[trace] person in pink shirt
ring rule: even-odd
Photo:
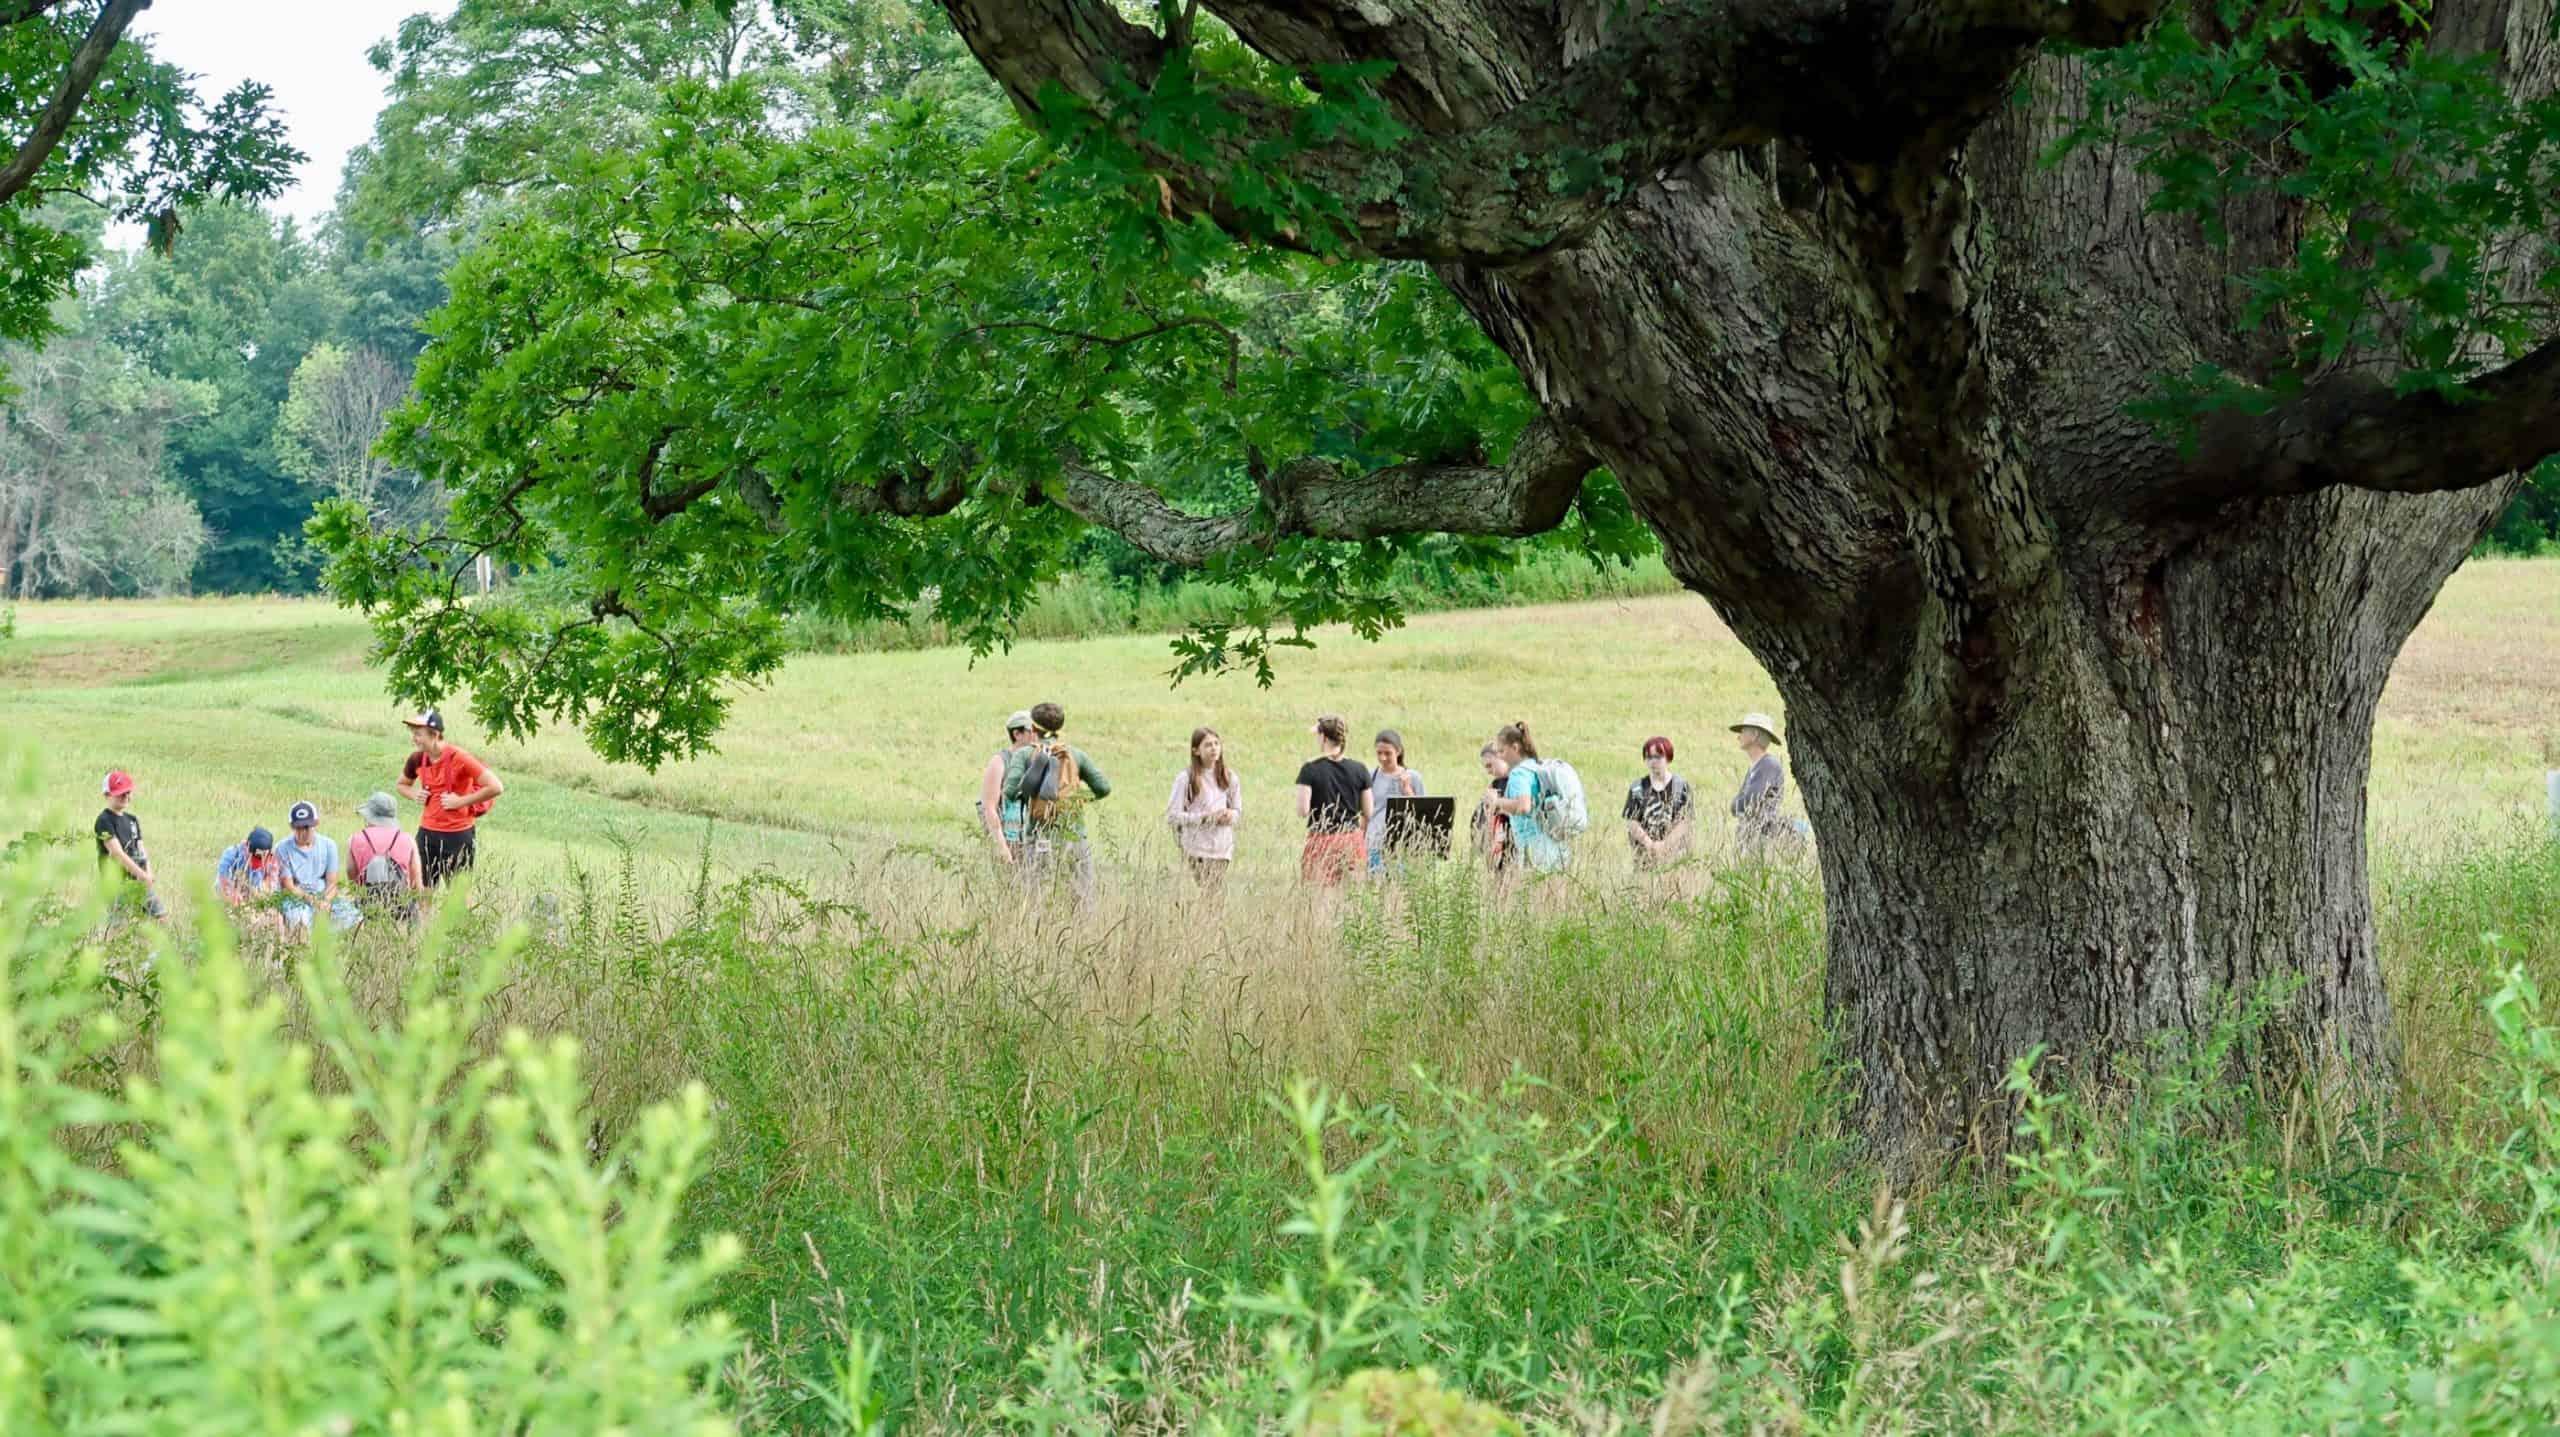
[[[1167,823],[1174,829],[1187,864],[1201,887],[1214,891],[1221,887],[1234,852],[1234,831],[1241,812],[1240,788],[1223,758],[1222,740],[1216,731],[1205,726],[1195,730],[1191,738],[1189,763],[1174,779],[1166,813]]]
[[[417,901],[424,889],[419,853],[413,839],[399,826],[397,808],[389,793],[375,792],[358,809],[365,825],[349,839],[346,849],[348,870],[356,876],[367,906],[404,919],[415,916]]]

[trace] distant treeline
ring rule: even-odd
[[[313,238],[288,219],[246,206],[214,203],[192,213],[184,239],[167,257],[137,250],[109,255],[55,306],[47,343],[0,347],[8,389],[0,414],[0,598],[311,591],[317,570],[301,530],[321,499],[346,496],[393,523],[434,522],[442,513],[441,495],[372,453],[390,413],[407,398],[425,316],[442,301],[451,247],[437,240],[361,243],[333,222]]]

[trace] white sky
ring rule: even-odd
[[[159,0],[139,16],[132,33],[148,36],[157,57],[201,76],[197,92],[210,101],[246,78],[272,86],[274,107],[284,118],[294,145],[309,155],[293,187],[275,200],[272,207],[296,217],[308,232],[333,204],[346,155],[370,136],[374,118],[383,102],[383,76],[368,64],[365,53],[413,13],[450,11],[452,0]],[[136,236],[111,236],[111,243],[133,241]]]

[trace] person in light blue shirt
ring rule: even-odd
[[[1511,843],[1520,861],[1535,873],[1554,873],[1568,866],[1571,855],[1566,845],[1543,828],[1538,809],[1547,794],[1535,744],[1526,722],[1516,722],[1499,730],[1494,742],[1509,770],[1503,797],[1492,806],[1509,818]]]
[[[362,919],[359,909],[340,897],[340,861],[335,841],[317,831],[317,808],[308,802],[296,802],[290,812],[291,837],[276,847],[284,899],[279,909],[288,936],[308,936],[319,904],[329,906],[335,925],[343,931]]]

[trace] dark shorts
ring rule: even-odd
[[[421,828],[415,835],[423,882],[430,887],[435,887],[454,874],[470,869],[474,863],[476,829],[468,829],[457,832],[443,832]]]

